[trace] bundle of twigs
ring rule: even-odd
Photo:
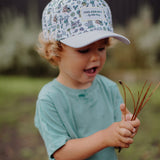
[[[150,94],[151,95],[147,96],[152,85],[152,82],[150,83],[145,92],[144,92],[147,82],[146,80],[140,92],[138,90],[138,97],[136,102],[133,94],[129,87],[123,82],[120,79],[119,82],[121,85],[123,89],[124,95],[124,102],[126,106],[126,92],[125,88],[127,88],[131,95],[133,101],[134,107],[133,115],[132,116],[131,121],[135,120],[140,112],[144,107],[148,101],[149,101],[151,97],[158,88],[160,85],[160,81]],[[119,148],[119,153],[121,150],[121,148]],[[125,115],[125,121],[126,119],[126,113]]]

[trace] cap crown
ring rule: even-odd
[[[73,36],[80,35],[80,34],[92,31],[106,31],[113,32],[112,22],[112,18],[110,9],[107,3],[103,0],[52,0],[46,7],[44,10],[42,18],[42,24],[43,32],[45,39],[50,40],[54,39],[60,41]]]

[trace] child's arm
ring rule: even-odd
[[[135,135],[137,131],[135,128],[138,128],[140,124],[139,120],[137,119],[134,121],[126,121],[122,120],[121,122],[116,122],[106,129],[99,131],[92,135],[85,138],[75,139],[70,140],[62,147],[54,153],[54,158],[57,160],[81,160],[89,158],[91,156],[101,150],[107,147],[115,147],[128,148],[130,144],[134,143],[133,142],[133,138]],[[122,115],[124,114],[123,106],[121,107]],[[128,110],[127,109],[127,114],[131,113]]]

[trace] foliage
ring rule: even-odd
[[[1,15],[2,22],[0,35],[1,37],[0,42],[0,72],[3,73],[14,73],[21,74],[38,75],[42,75],[40,74],[46,75],[50,72],[51,74],[51,69],[49,69],[50,67],[36,52],[36,44],[39,31],[40,30],[38,24],[34,23],[32,18],[30,18],[31,23],[28,23],[27,19],[22,15],[18,15],[14,10],[12,14],[11,11],[8,11]]]
[[[149,6],[145,6],[145,7],[141,9],[137,17],[132,18],[128,23],[127,25],[122,27],[122,26],[117,27],[116,30],[117,33],[121,33],[125,35],[131,40],[131,45],[127,46],[121,43],[119,43],[112,47],[109,52],[109,61],[112,61],[111,62],[110,64],[109,62],[107,67],[123,69],[126,68],[142,68],[140,69],[149,68],[155,68],[159,65],[160,59],[159,60],[160,54],[160,42],[159,44],[160,36],[160,21],[156,24],[155,25],[152,21],[152,14],[151,10]],[[118,42],[114,42],[112,43],[116,43]]]

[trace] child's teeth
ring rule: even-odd
[[[90,73],[94,73],[94,69],[92,69],[91,68]]]
[[[91,69],[86,70],[86,72],[90,73],[94,73],[95,71],[95,69],[93,68]]]

